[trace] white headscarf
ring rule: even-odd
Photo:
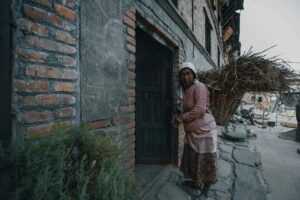
[[[194,74],[196,79],[197,77],[197,73],[194,65],[192,64],[194,63],[189,62],[186,62],[182,63],[182,65],[180,67],[178,76],[182,70],[186,68],[190,69]]]
[[[183,112],[183,98],[184,90],[181,84],[179,84],[177,90],[176,89],[177,101],[177,109],[181,112]],[[194,78],[195,76],[194,83],[195,83],[199,82],[197,78],[197,73],[194,65],[192,64],[194,63],[188,62],[184,62],[180,67],[178,75],[178,77],[180,73],[183,69],[187,68],[191,70],[194,74],[195,75]]]

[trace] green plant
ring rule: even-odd
[[[134,188],[134,183],[130,175],[122,169],[123,160],[122,153],[125,150],[121,147],[113,144],[111,138],[102,135],[98,135],[94,133],[86,127],[75,127],[66,131],[64,127],[57,127],[50,135],[42,138],[23,140],[19,139],[11,143],[9,147],[1,147],[0,152],[0,194],[3,199],[14,199],[18,200],[22,199],[38,200],[59,199],[63,200],[74,199],[101,199],[105,200],[122,199],[131,199]]]

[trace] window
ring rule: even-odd
[[[261,96],[259,96],[257,100],[257,102],[261,103],[263,100]]]
[[[210,56],[211,54],[211,34],[212,26],[205,10],[204,9],[205,19],[205,48],[208,53],[209,53]]]

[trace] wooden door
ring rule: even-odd
[[[148,53],[137,56],[136,81],[136,89],[137,93],[136,100],[136,163],[169,163],[171,159],[171,139],[172,141],[170,124],[171,106],[171,88],[170,79],[171,75],[170,70],[170,53],[166,51],[165,52],[155,53]]]
[[[11,42],[10,19],[10,6],[11,0],[1,0],[0,3],[0,61],[0,84],[1,88],[0,111],[1,109],[0,115],[0,119],[1,123],[0,128],[0,140],[4,140],[6,141],[10,140],[12,135],[11,130],[11,61],[10,63],[11,55]]]

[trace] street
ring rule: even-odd
[[[300,155],[297,151],[297,148],[300,148],[300,143],[295,141],[278,138],[278,133],[287,131],[292,129],[285,128],[279,125],[272,128],[267,127],[266,129],[262,129],[260,125],[256,125],[253,129],[257,135],[257,139],[253,140],[250,140],[250,145],[251,144],[257,148],[257,151],[261,153],[262,169],[262,173],[264,178],[267,185],[268,196],[270,200],[299,200],[300,194]]]

